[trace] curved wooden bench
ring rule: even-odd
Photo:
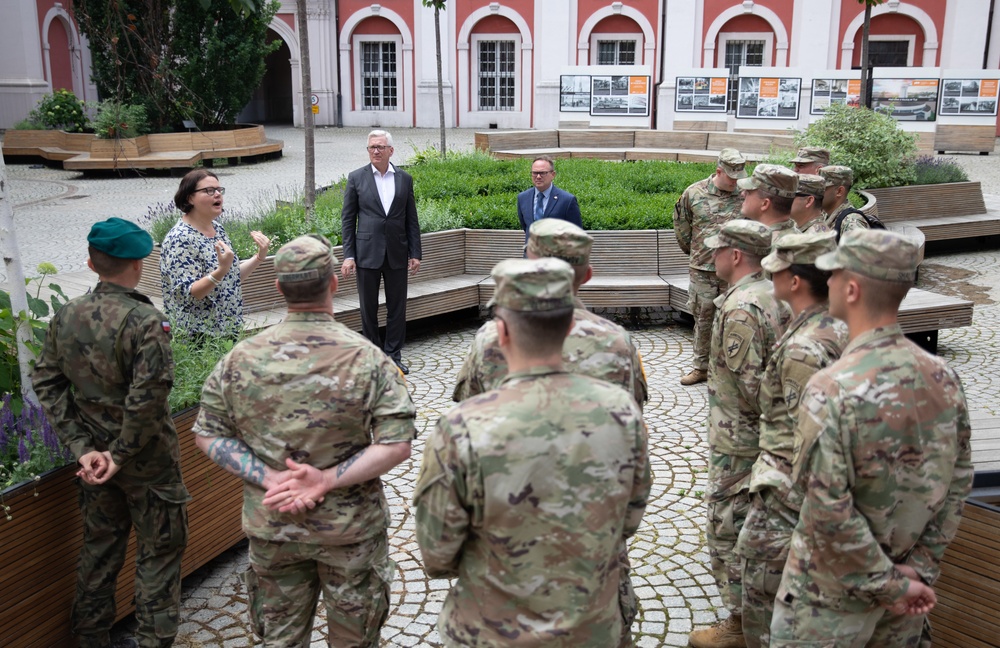
[[[987,209],[980,182],[959,182],[953,183],[872,189],[867,192],[876,198],[878,206],[877,216],[886,224],[908,225],[918,228],[925,236],[927,241],[944,240],[1000,235],[1000,212]]]

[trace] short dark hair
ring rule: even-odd
[[[790,197],[786,197],[775,194],[762,187],[759,189],[764,197],[770,200],[773,207],[780,214],[785,215],[789,215],[793,206],[794,196]]]
[[[194,207],[189,200],[196,190],[199,182],[208,176],[218,180],[218,176],[211,171],[203,168],[191,170],[182,178],[174,198],[175,205],[185,214],[189,213]]]
[[[821,270],[814,265],[808,264],[793,264],[788,268],[792,274],[803,279],[809,287],[809,291],[811,296],[821,302],[827,301],[829,294],[829,287],[827,282],[832,274],[830,271]]]
[[[870,313],[876,314],[897,313],[901,303],[913,286],[913,282],[898,282],[876,279],[852,272],[851,274],[859,283],[862,287],[861,299],[864,306]]]
[[[555,166],[553,158],[547,155],[540,155],[535,157],[532,161],[532,165],[538,161],[543,161],[547,162],[550,166],[551,170],[555,171]]]
[[[322,301],[326,292],[329,288],[333,265],[329,264],[322,272],[320,277],[303,281],[284,282],[278,281],[280,291],[288,304],[302,304],[318,302]]]
[[[120,274],[126,270],[133,261],[130,259],[124,259],[112,256],[92,246],[88,246],[88,253],[92,264],[96,272],[102,276],[115,276]]]
[[[575,310],[571,307],[547,311],[531,312],[514,311],[500,307],[496,307],[496,317],[504,321],[511,331],[517,348],[524,353],[534,356],[546,356],[561,351],[565,339]]]

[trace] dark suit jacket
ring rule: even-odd
[[[390,268],[399,270],[406,267],[409,258],[421,259],[421,239],[413,188],[413,181],[410,175],[395,167],[395,196],[388,213],[385,213],[374,179],[371,164],[349,173],[342,210],[342,230],[344,259],[354,258],[358,267],[372,269],[380,268],[387,256]]]
[[[558,218],[572,223],[582,228],[582,222],[578,202],[575,196],[553,185],[551,193],[543,215],[544,218]],[[518,217],[527,239],[528,229],[534,219],[534,203],[536,191],[534,187],[520,193],[517,200]]]

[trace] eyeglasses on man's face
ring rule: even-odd
[[[195,190],[195,193],[202,193],[210,197],[214,196],[217,193],[221,195],[224,195],[226,191],[224,187],[219,186],[217,187],[207,187]]]
[[[392,147],[385,145],[369,145],[367,148],[368,151],[373,152],[382,152]]]
[[[534,171],[534,170],[530,172],[532,176],[537,177],[543,177],[553,172],[552,170],[540,171]]]

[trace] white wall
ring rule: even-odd
[[[3,18],[0,22],[0,128],[10,128],[27,116],[44,94],[52,90],[44,78],[38,18],[35,2],[23,2],[11,0],[2,0]]]

